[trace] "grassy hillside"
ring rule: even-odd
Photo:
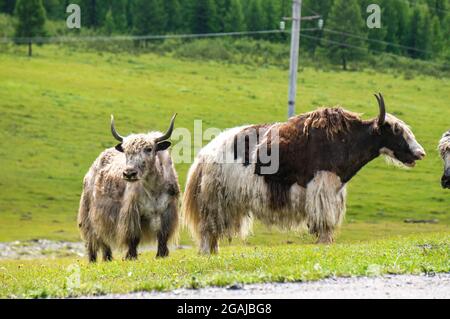
[[[118,129],[123,133],[165,129],[172,114],[178,112],[177,126],[192,129],[194,119],[203,119],[203,128],[212,127],[224,128],[250,123],[282,121],[286,118],[287,72],[276,68],[261,68],[205,62],[184,61],[149,54],[139,56],[76,52],[54,46],[36,47],[34,57],[29,59],[16,52],[0,51],[0,241],[41,237],[57,239],[77,240],[76,215],[83,176],[95,158],[102,150],[115,144],[109,132],[109,114],[115,113]],[[450,195],[440,188],[439,180],[442,173],[442,165],[436,150],[436,145],[442,133],[450,127],[449,81],[423,76],[414,78],[376,73],[372,71],[352,72],[327,72],[306,68],[300,71],[297,112],[309,111],[319,106],[340,104],[349,110],[365,113],[367,118],[377,115],[377,105],[372,93],[380,91],[384,94],[389,112],[393,113],[411,125],[417,137],[428,153],[428,158],[412,170],[404,170],[389,166],[380,158],[368,165],[350,183],[347,222],[361,226],[344,228],[342,236],[362,238],[372,234],[376,237],[380,229],[403,233],[422,231],[447,230],[450,223]],[[439,225],[401,225],[406,218],[439,219]],[[189,164],[179,164],[177,169],[183,186]],[[261,240],[267,240],[278,233],[261,229]],[[353,233],[344,235],[352,229]]]

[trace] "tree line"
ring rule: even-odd
[[[282,18],[291,16],[292,0],[0,0],[0,12],[18,16],[17,36],[34,36],[44,34],[43,19],[63,20],[67,17],[66,8],[70,3],[80,4],[82,27],[95,30],[102,34],[131,34],[135,35],[248,31],[267,30],[277,29]],[[341,62],[345,69],[347,60],[356,59],[370,52],[375,53],[385,52],[423,59],[438,59],[450,61],[450,0],[303,0],[302,16],[320,14],[324,20],[323,29],[317,29],[317,20],[302,22],[302,28],[306,29],[302,35],[301,42],[302,49],[314,53],[326,54],[331,59]],[[381,20],[383,26],[378,29],[370,29],[365,25],[368,14],[365,8],[374,1],[382,8]],[[284,41],[289,37],[285,34],[273,34],[255,37],[275,41]],[[32,11],[34,18],[29,18]]]

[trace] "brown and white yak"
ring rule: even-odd
[[[290,118],[287,122],[264,125],[244,126],[230,129],[220,134],[200,151],[189,171],[182,209],[187,223],[199,243],[201,254],[218,253],[218,240],[224,237],[247,236],[254,217],[268,225],[276,225],[284,229],[295,229],[306,225],[310,232],[316,235],[319,243],[331,243],[334,239],[334,232],[344,217],[346,206],[346,185],[362,167],[381,154],[410,167],[425,156],[424,148],[418,143],[409,127],[402,121],[386,112],[383,96],[377,96],[380,112],[378,118],[371,120],[362,120],[359,115],[340,108],[321,108],[315,111]],[[278,160],[278,168],[275,172],[263,173],[263,169],[272,165],[272,160]],[[278,156],[263,160],[261,154],[272,155],[276,148]],[[235,159],[224,162],[223,157]]]
[[[440,154],[442,158],[444,161],[444,171],[443,175],[441,179],[441,184],[443,188],[450,188],[450,129],[448,132],[444,133],[439,143],[439,148]]]
[[[157,256],[162,257],[168,256],[169,252],[167,244],[170,239],[174,239],[178,228],[178,206],[179,188],[178,179],[168,149],[171,144],[168,140],[173,132],[175,115],[171,121],[168,131],[164,135],[160,132],[150,132],[146,134],[133,134],[123,138],[115,129],[113,116],[111,119],[111,130],[113,135],[120,143],[114,148],[107,149],[97,158],[84,178],[84,186],[78,216],[78,223],[82,237],[85,241],[90,262],[95,262],[99,248],[103,251],[103,259],[107,261],[112,259],[112,247],[123,248],[127,249],[126,259],[137,259],[137,247],[140,242],[152,241],[156,239],[158,243]]]

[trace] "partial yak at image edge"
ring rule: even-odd
[[[443,134],[443,135],[439,142],[438,149],[441,157],[444,162],[444,171],[441,180],[441,185],[445,190],[445,188],[450,189],[450,130]]]

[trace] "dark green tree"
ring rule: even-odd
[[[46,11],[47,18],[50,19],[62,19],[64,16],[65,12],[64,1],[58,0],[43,0],[43,4]]]
[[[182,6],[181,8],[180,1],[178,0],[165,0],[164,2],[165,6],[165,10],[167,15],[167,21],[166,28],[167,26],[167,31],[170,32],[174,33],[182,31],[183,25]]]
[[[124,33],[128,29],[127,24],[127,5],[126,0],[109,0],[111,1],[110,8],[105,18],[105,24],[107,23],[108,17],[108,16],[109,11],[112,19],[113,27],[113,31],[119,33]]]
[[[323,49],[321,51],[332,61],[340,61],[344,70],[348,69],[347,68],[348,61],[362,58],[366,53],[366,44],[363,38],[366,36],[365,31],[365,22],[362,18],[360,7],[357,0],[335,0],[326,23],[326,28],[334,30],[339,30],[339,33],[326,32],[322,40]],[[357,37],[349,35],[351,34],[356,35]]]
[[[82,21],[83,25],[87,27],[94,27],[98,26],[98,10],[97,1],[95,0],[81,0],[80,4]]]
[[[419,6],[416,6],[413,11],[410,21],[407,45],[414,49],[408,49],[408,54],[413,58],[421,58],[425,59],[429,57],[429,53],[431,42],[431,21],[430,16],[427,9]]]
[[[248,30],[253,31],[255,31],[264,30],[266,25],[266,20],[265,13],[262,8],[261,1],[259,0],[249,0],[249,2],[246,15],[246,22]]]
[[[237,32],[245,30],[245,18],[243,12],[242,6],[240,0],[229,0],[229,4],[227,12],[225,13],[224,22],[224,32],[231,32],[235,31]]]
[[[305,37],[301,39],[301,46],[308,51],[314,52],[319,44],[324,32],[318,28],[318,19],[302,21],[302,29],[310,29],[310,31],[304,31],[308,35],[315,38],[309,38]],[[332,0],[323,0],[319,1],[315,0],[304,0],[302,10],[302,16],[311,16],[320,15],[325,23],[327,19],[332,5]],[[290,13],[287,15],[290,16]]]
[[[164,8],[163,0],[135,0],[133,10],[133,33],[139,35],[162,34],[165,30],[166,16]]]
[[[195,33],[209,33],[218,32],[220,27],[219,24],[216,5],[214,0],[197,0],[192,19],[192,31]]]
[[[444,19],[443,22],[442,26],[443,42],[443,48],[441,56],[444,58],[447,63],[450,63],[450,13],[448,13]]]
[[[422,12],[421,17],[420,23],[419,27],[418,38],[416,42],[417,47],[423,51],[419,53],[419,57],[423,59],[427,59],[431,58],[432,43],[433,41],[432,37],[433,35],[432,31],[431,18],[429,11],[426,7]]]
[[[45,9],[43,5],[42,0],[18,0],[16,4],[15,10],[15,14],[18,20],[16,28],[16,37],[25,38],[30,38],[45,35],[45,28],[46,14]],[[32,41],[31,38],[28,42],[28,55],[32,57]]]
[[[282,18],[280,13],[279,8],[273,0],[263,0],[262,4],[262,8],[265,15],[264,20],[265,24],[265,29],[270,30],[279,28],[279,24]]]
[[[182,7],[181,11],[182,19],[182,28],[183,32],[190,33],[194,32],[193,31],[195,11],[196,11],[197,0],[182,0]]]
[[[102,26],[105,18],[106,14],[110,8],[110,2],[106,0],[80,0],[79,3],[81,10],[81,15],[82,25],[93,28],[97,28]]]
[[[0,12],[6,13],[8,14],[12,14],[14,13],[14,9],[16,5],[16,0],[0,0]]]
[[[113,16],[111,8],[107,13],[103,24],[103,32],[108,35],[111,35],[115,30],[115,26]]]
[[[412,15],[410,21],[407,38],[407,45],[414,49],[419,47],[418,46],[417,41],[418,41],[419,31],[420,26],[421,12],[419,7],[415,7],[412,13]],[[419,53],[415,50],[411,49],[408,52],[409,56],[414,57],[418,57]]]
[[[432,36],[431,41],[431,45],[432,57],[439,57],[442,51],[444,42],[443,35],[439,18],[438,16],[434,16],[431,21],[431,34]]]
[[[229,0],[215,0],[216,4],[217,18],[218,32],[224,32],[225,28],[225,14],[227,13],[229,4]]]
[[[387,43],[388,42],[395,44],[401,44],[400,20],[401,18],[397,9],[396,1],[391,1],[387,0],[382,2],[382,14],[381,19],[382,23],[382,27],[386,29],[386,33],[384,39]],[[402,49],[398,46],[392,45],[386,45],[386,51],[394,53],[400,53]]]
[[[446,16],[446,13],[450,8],[448,0],[426,0],[426,1],[428,5],[429,11],[432,17],[436,16],[439,18],[440,22],[443,22]]]
[[[133,5],[134,1],[132,0],[126,0],[126,21],[128,30],[132,30],[133,26]]]

